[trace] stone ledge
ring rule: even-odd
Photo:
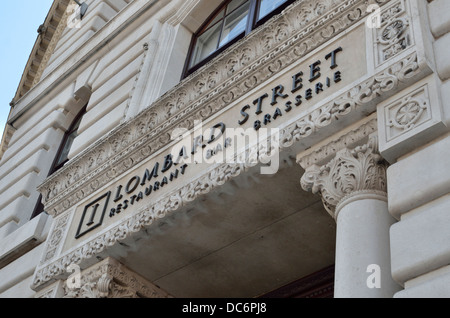
[[[450,1],[446,0],[434,0],[428,4],[428,11],[431,31],[434,37],[438,38],[446,33],[450,31],[450,21],[447,15],[442,14],[446,12],[450,12]]]
[[[32,281],[31,281],[33,273],[38,263],[39,257],[41,256],[45,246],[41,244],[8,265],[0,269],[0,277],[3,277],[0,281],[0,298],[17,297],[24,297],[24,295],[33,293],[32,289],[30,288]],[[22,283],[26,281],[26,284]]]
[[[408,281],[444,266],[450,264],[450,246],[447,244],[450,240],[450,232],[447,227],[450,221],[450,216],[448,212],[450,208],[450,195],[448,194],[436,200],[420,207],[402,216],[401,221],[393,225],[390,230],[391,238],[392,275],[396,281],[402,284]],[[428,184],[427,180],[419,183],[422,184]],[[403,193],[415,193],[404,190]],[[435,170],[441,172],[441,170],[437,169]]]
[[[48,232],[49,216],[43,213],[9,235],[2,239],[2,243],[0,246],[0,268],[4,267],[23,255],[41,243],[45,240]]]
[[[446,266],[433,272],[416,279],[416,280],[420,280],[420,284],[409,287],[407,285],[405,289],[395,294],[393,298],[448,298],[450,293],[450,266]]]

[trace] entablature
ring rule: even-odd
[[[307,90],[302,92],[303,105],[292,117],[285,116],[279,122],[279,142],[276,151],[294,148],[296,152],[304,150],[357,121],[375,112],[377,104],[409,85],[432,73],[432,64],[424,43],[416,1],[397,1],[328,0],[324,1],[298,1],[250,35],[234,45],[212,61],[187,78],[135,117],[124,123],[76,157],[65,167],[49,178],[39,187],[47,210],[55,219],[45,255],[34,276],[34,288],[38,287],[65,273],[63,269],[72,263],[80,263],[142,229],[158,218],[163,218],[172,211],[219,186],[253,166],[256,162],[228,163],[215,164],[206,169],[197,169],[190,180],[181,184],[141,207],[134,213],[111,224],[106,231],[99,232],[74,246],[64,246],[64,236],[75,231],[68,230],[76,212],[83,211],[82,203],[108,189],[119,179],[125,178],[125,187],[137,189],[139,183],[133,174],[141,166],[156,167],[155,162],[164,162],[165,155],[177,141],[172,138],[174,130],[192,131],[198,122],[223,123],[234,119],[230,112],[238,115],[246,101],[259,100],[263,93],[273,94],[273,99],[289,98],[279,86],[293,85],[291,93],[296,93],[299,88],[299,69],[306,75],[304,81],[318,96],[323,87],[311,84],[319,72],[317,60],[330,63],[330,70],[323,66],[323,85],[336,84],[336,89],[309,101]],[[370,5],[381,5],[381,25],[376,28],[366,26]],[[338,63],[330,60],[340,49],[348,56]],[[258,154],[260,148],[244,150]],[[361,61],[353,58],[359,54],[365,58]],[[336,64],[343,65],[342,74],[336,74],[340,71]]]

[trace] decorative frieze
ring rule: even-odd
[[[358,0],[328,0],[318,3],[314,1],[299,1],[283,13],[234,46],[162,97],[150,107],[128,122],[120,126],[107,136],[72,160],[70,164],[49,178],[39,189],[43,195],[43,200],[48,212],[55,216],[98,189],[127,169],[143,160],[170,142],[170,132],[177,128],[193,128],[194,120],[205,120],[254,88],[330,39],[362,19],[366,14],[367,2]],[[378,0],[373,2],[381,4],[389,1]]]
[[[40,268],[36,271],[33,282],[35,288],[51,280],[56,276],[61,275],[70,264],[77,264],[102,252],[108,247],[150,225],[156,220],[164,217],[184,204],[193,201],[199,196],[207,193],[257,164],[253,160],[249,160],[245,163],[237,164],[223,164],[218,166],[179,189],[162,197],[156,202],[144,207],[109,230],[90,240],[82,246],[53,261],[49,260]],[[341,96],[334,101],[326,104],[321,108],[292,124],[281,132],[279,150],[291,147],[294,142],[303,139],[336,121],[355,111],[360,111],[362,107],[372,103],[381,94],[395,90],[409,79],[417,75],[420,71],[416,53],[393,65],[386,70]],[[247,153],[242,157],[251,158],[256,156]],[[249,149],[254,154],[258,153],[258,149]],[[344,101],[350,106],[341,108]]]

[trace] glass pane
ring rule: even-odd
[[[224,26],[219,47],[224,45],[228,43],[239,35],[245,31],[248,19],[249,3],[248,1],[246,4],[240,7],[224,19]]]
[[[196,42],[195,47],[190,65],[192,66],[198,63],[204,59],[212,53],[217,50],[217,47],[219,39],[222,23],[218,23],[213,26],[198,37]]]
[[[234,0],[230,2],[227,7],[227,15],[231,12],[235,10],[238,7],[248,1],[246,0]]]
[[[63,148],[56,164],[56,166],[58,166],[65,162],[68,158],[68,155],[74,140],[76,138],[77,134],[77,132],[76,131],[69,135]]]
[[[209,22],[208,28],[216,23],[223,18],[224,14],[225,11],[223,10],[218,14],[217,15],[210,23]]]
[[[273,11],[281,5],[287,1],[288,0],[261,0],[258,14],[258,20],[262,19],[264,17]]]

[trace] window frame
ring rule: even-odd
[[[279,14],[290,5],[297,0],[288,0],[259,20],[258,21],[259,5],[262,0],[249,0],[250,2],[247,25],[246,26],[245,31],[221,47],[217,49],[195,65],[190,66],[193,56],[198,37],[207,29],[210,24],[217,16],[232,0],[224,0],[208,17],[198,30],[193,34],[182,74],[182,80],[192,74],[205,65],[231,46],[239,41],[253,31],[261,26],[273,17]]]
[[[48,176],[50,176],[63,167],[70,159],[66,159],[63,163],[57,164],[66,145],[69,137],[75,130],[75,127],[78,122],[82,120],[82,117],[86,114],[87,108],[86,104],[79,112],[73,120],[67,131],[65,132],[56,154],[54,158],[51,166],[49,170]],[[31,219],[33,219],[39,215],[44,212],[44,207],[42,203],[42,194],[40,194],[32,214]],[[78,130],[78,126],[76,130]]]
[[[58,162],[64,150],[65,149],[70,136],[75,132],[77,132],[80,126],[76,127],[76,126],[82,119],[86,112],[86,105],[77,115],[72,122],[70,127],[69,128],[65,133],[60,145],[56,156],[55,157],[50,170],[49,175],[53,174],[64,166],[69,160],[67,157],[63,162],[62,162],[58,164]]]

